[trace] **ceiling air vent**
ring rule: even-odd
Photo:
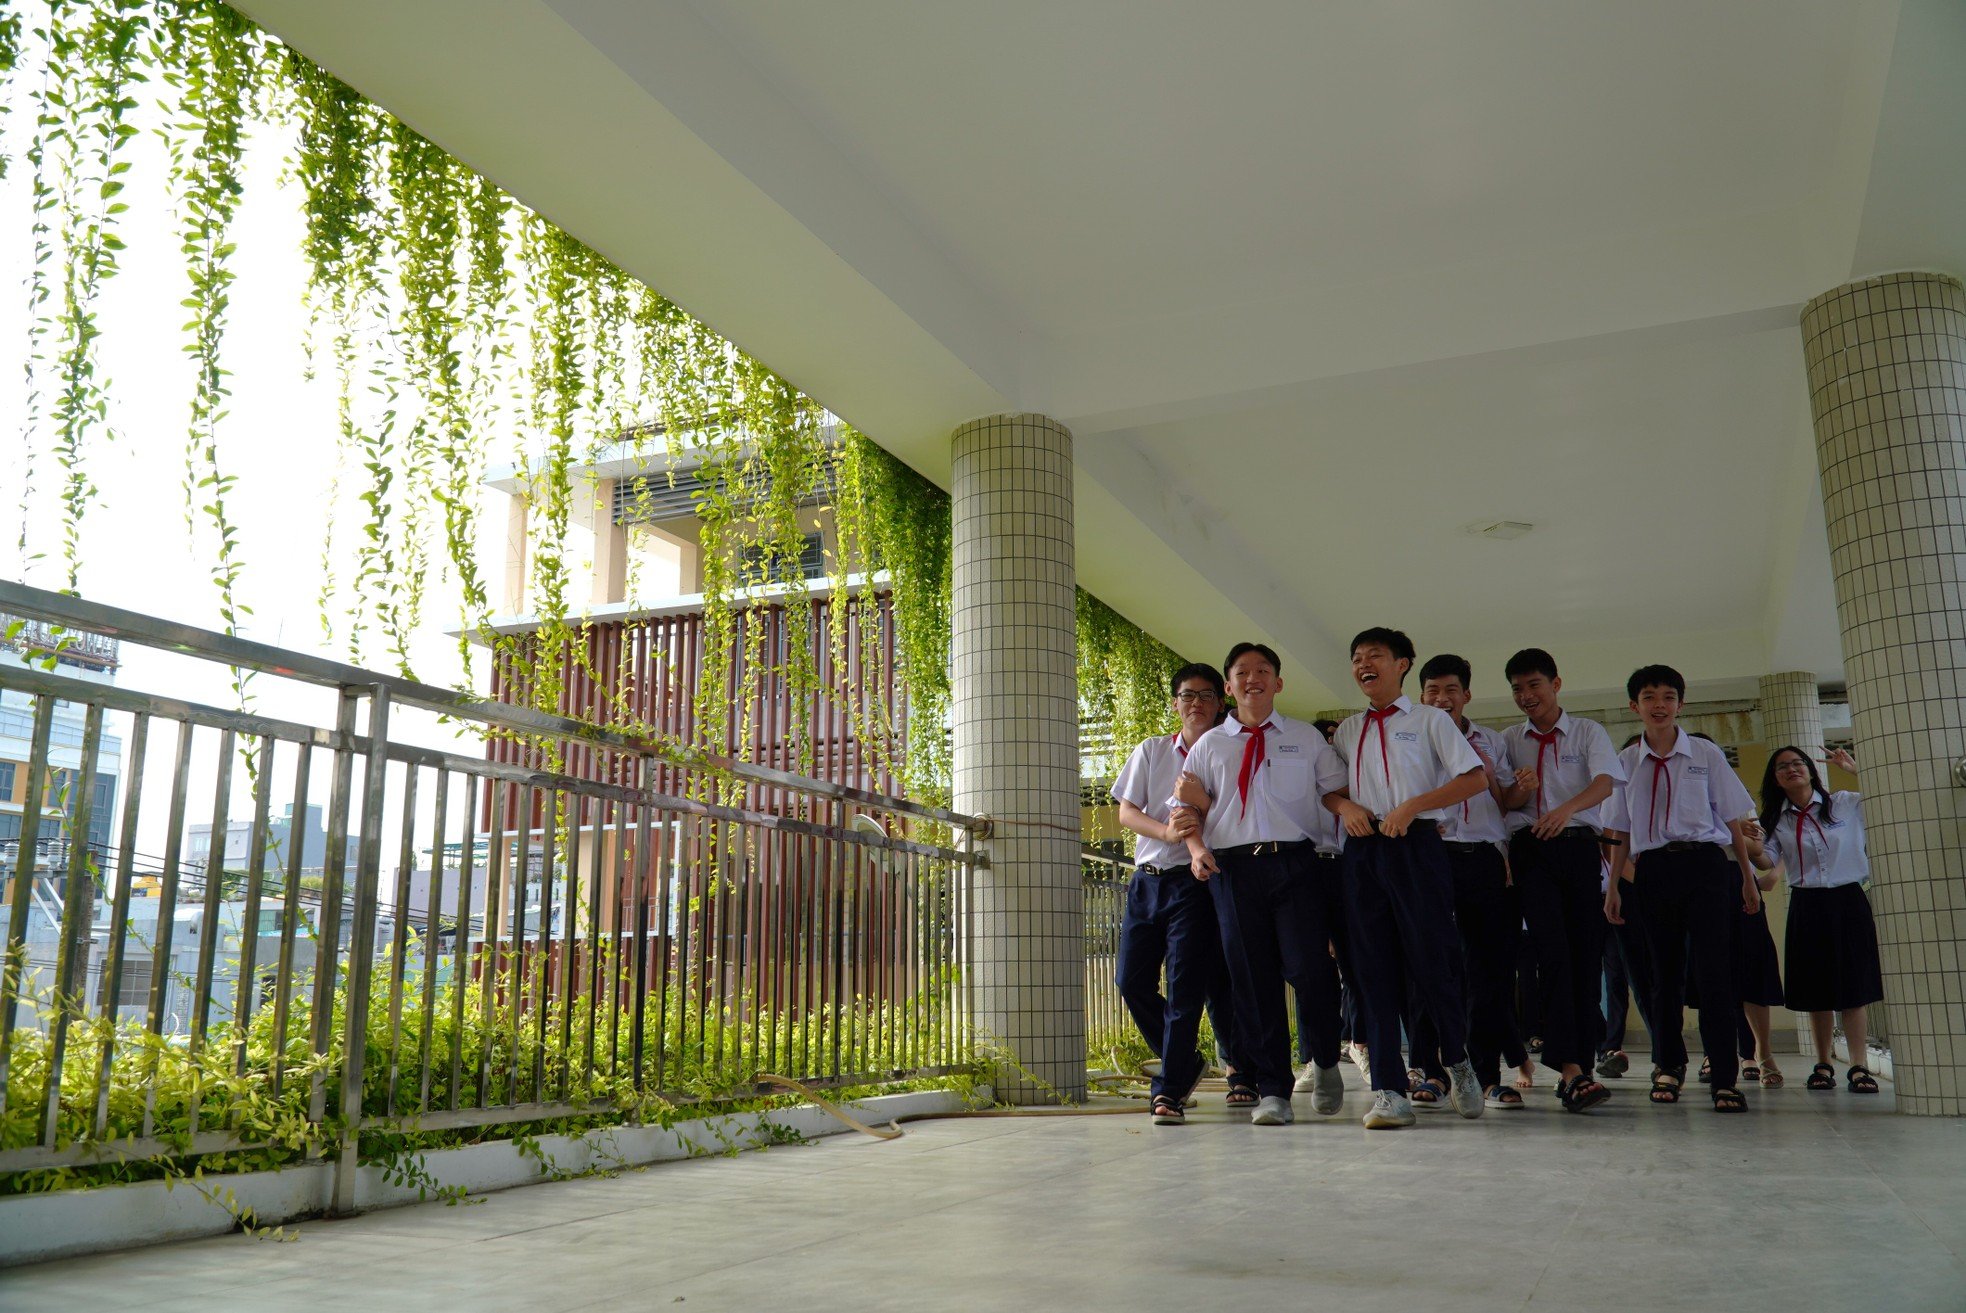
[[[1466,526],[1464,531],[1471,536],[1500,541],[1507,541],[1521,538],[1531,532],[1535,526],[1526,522],[1502,519],[1477,521]]]

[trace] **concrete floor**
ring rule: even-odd
[[[275,1245],[235,1236],[0,1272],[0,1308],[40,1310],[461,1310],[649,1308],[814,1310],[1296,1308],[1434,1313],[1549,1307],[1966,1310],[1966,1121],[1894,1117],[1890,1095],[1809,1094],[1790,1062],[1790,1088],[1753,1094],[1750,1114],[1724,1119],[1693,1098],[1673,1109],[1646,1106],[1637,1080],[1614,1081],[1615,1099],[1586,1118],[1562,1114],[1544,1085],[1523,1110],[1470,1123],[1440,1112],[1410,1131],[1364,1133],[1356,1090],[1340,1119],[1306,1119],[1288,1128],[1253,1128],[1210,1095],[1186,1128],[1153,1128],[1144,1116],[918,1122],[890,1144],[857,1136],[506,1192],[465,1208],[428,1205],[300,1226],[295,1242]]]

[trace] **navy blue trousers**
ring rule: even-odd
[[[1326,898],[1326,923],[1338,928],[1331,941],[1338,954],[1340,1015],[1338,1041],[1340,1045],[1350,1041],[1355,1020],[1347,982],[1350,972],[1347,956],[1347,938],[1342,931],[1342,878],[1337,855],[1318,854],[1313,857],[1311,870],[1319,882],[1318,896]],[[1311,1034],[1317,1025],[1316,1013],[1322,1005],[1319,1000],[1303,993],[1295,993],[1297,1024],[1296,1059],[1300,1063],[1313,1061]]]
[[[1539,840],[1526,829],[1518,830],[1511,841],[1510,860],[1528,934],[1537,958],[1537,978],[1544,1021],[1542,1064],[1555,1071],[1572,1062],[1590,1071],[1598,1049],[1603,1023],[1600,1007],[1603,947],[1608,925],[1604,917],[1599,844],[1594,835],[1586,834]]]
[[[1653,1003],[1648,1023],[1652,1032],[1654,1064],[1670,1070],[1684,1070],[1688,1059],[1682,1031],[1685,984],[1689,969],[1702,999],[1719,1001],[1699,1009],[1699,1032],[1710,1063],[1715,1088],[1733,1088],[1738,1076],[1736,1032],[1739,1009],[1732,961],[1734,935],[1732,918],[1740,915],[1740,878],[1737,866],[1718,845],[1704,844],[1678,852],[1661,849],[1645,852],[1637,861],[1635,883],[1642,902],[1642,929],[1649,947],[1653,977]]]
[[[1402,1003],[1410,975],[1416,995],[1415,1007],[1431,1021],[1438,1042],[1432,1046],[1447,1067],[1465,1059],[1466,1016],[1461,949],[1454,919],[1454,885],[1444,845],[1434,827],[1417,825],[1404,837],[1348,837],[1343,860],[1345,899],[1351,958],[1360,995],[1373,1089],[1405,1094],[1410,1090],[1402,1056]]]
[[[1653,984],[1649,949],[1643,937],[1641,911],[1635,883],[1623,882],[1621,889],[1621,914],[1627,923],[1609,928],[1603,953],[1604,975],[1604,1037],[1599,1043],[1600,1054],[1626,1048],[1627,1017],[1633,999],[1649,1034],[1653,1029],[1651,1018]]]
[[[1152,1094],[1183,1098],[1199,1080],[1205,1061],[1198,1049],[1199,1028],[1205,1004],[1211,1009],[1219,1041],[1234,1062],[1235,1040],[1223,1027],[1233,1009],[1226,1006],[1228,987],[1213,904],[1205,884],[1195,879],[1187,865],[1153,872],[1138,870],[1129,883],[1120,936],[1116,982],[1130,1015],[1162,1067],[1151,1086]],[[1167,993],[1161,991],[1164,968]]]
[[[1502,1063],[1514,1068],[1525,1060],[1524,1048],[1516,1027],[1514,1005],[1515,965],[1521,910],[1500,850],[1491,843],[1465,850],[1450,844],[1447,848],[1454,887],[1455,922],[1459,939],[1466,995],[1466,1049],[1477,1077],[1484,1088],[1499,1084]],[[1406,1020],[1410,1043],[1410,1065],[1431,1078],[1446,1081],[1447,1074],[1438,1054],[1439,1037],[1421,1002],[1417,982],[1410,982]]]
[[[1262,1096],[1291,1097],[1293,1077],[1285,986],[1301,1001],[1300,1026],[1309,1033],[1311,1060],[1325,1067],[1338,1062],[1339,1001],[1338,970],[1328,946],[1343,935],[1339,883],[1331,863],[1317,861],[1309,844],[1282,853],[1218,854],[1222,870],[1207,882],[1214,904],[1235,1007],[1236,1055],[1239,1068]]]

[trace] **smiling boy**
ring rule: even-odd
[[[1461,945],[1467,997],[1467,1048],[1489,1108],[1511,1110],[1524,1106],[1520,1093],[1501,1082],[1501,1066],[1518,1067],[1527,1057],[1513,1021],[1513,981],[1521,912],[1505,856],[1507,833],[1501,798],[1502,764],[1508,758],[1502,735],[1467,718],[1472,669],[1468,660],[1450,653],[1431,657],[1420,669],[1422,703],[1446,713],[1482,761],[1486,788],[1446,812],[1441,831],[1453,877],[1455,922]],[[1423,1019],[1413,1024],[1411,1038],[1415,1049],[1423,1049],[1433,1040],[1431,1023]]]
[[[1717,744],[1690,735],[1676,724],[1685,693],[1684,677],[1667,665],[1648,665],[1632,673],[1627,686],[1630,707],[1643,726],[1643,737],[1620,754],[1628,779],[1606,810],[1606,826],[1627,832],[1630,842],[1604,895],[1604,914],[1611,923],[1622,923],[1621,880],[1633,880],[1645,907],[1642,930],[1653,955],[1653,1103],[1677,1103],[1688,1056],[1681,1031],[1688,962],[1700,995],[1699,1030],[1711,1064],[1713,1108],[1720,1113],[1744,1112],[1747,1103],[1736,1086],[1738,1003],[1732,964],[1734,907],[1751,915],[1761,904],[1742,819],[1752,811],[1752,799]]]
[[[1545,1020],[1542,1062],[1559,1074],[1558,1093],[1566,1110],[1581,1113],[1610,1097],[1592,1073],[1604,1023],[1600,1009],[1601,962],[1607,929],[1602,910],[1601,808],[1625,774],[1606,731],[1597,722],[1567,714],[1558,702],[1562,687],[1554,659],[1543,649],[1527,648],[1513,655],[1504,668],[1514,701],[1527,719],[1505,731],[1503,738],[1514,777],[1502,796],[1510,810],[1510,862],[1536,961],[1539,998]]]
[[[1339,881],[1314,859],[1315,836],[1326,822],[1320,799],[1343,784],[1343,767],[1315,727],[1273,711],[1283,683],[1278,655],[1264,644],[1245,642],[1233,646],[1224,665],[1236,716],[1200,738],[1189,753],[1180,787],[1199,788],[1207,813],[1202,829],[1185,836],[1192,872],[1209,885],[1234,996],[1238,1053],[1260,1098],[1250,1120],[1257,1125],[1284,1125],[1294,1120],[1291,1104],[1293,1077],[1284,991],[1286,983],[1307,1003],[1299,1022],[1309,1033],[1313,1073],[1312,1108],[1321,1115],[1335,1114],[1342,1106],[1343,1084],[1337,1068],[1339,1016],[1337,969],[1328,945],[1343,942]]]
[[[1450,1104],[1465,1118],[1481,1116],[1484,1097],[1466,1054],[1466,1019],[1459,945],[1453,919],[1453,881],[1439,827],[1447,811],[1488,788],[1481,759],[1448,715],[1434,708],[1414,705],[1400,689],[1416,658],[1411,640],[1401,631],[1376,626],[1358,634],[1351,645],[1353,677],[1371,706],[1341,723],[1333,743],[1346,765],[1348,785],[1325,794],[1325,806],[1340,818],[1347,835],[1343,863],[1347,920],[1368,1037],[1374,1104],[1363,1119],[1367,1129],[1390,1129],[1414,1124],[1408,1074],[1401,1060],[1401,1004],[1410,969],[1415,982],[1415,1006],[1431,1019],[1438,1041],[1438,1055],[1450,1075]]]
[[[1127,1009],[1153,1054],[1163,1062],[1150,1088],[1152,1117],[1156,1125],[1181,1125],[1185,1120],[1184,1105],[1203,1075],[1204,1060],[1196,1045],[1205,1001],[1223,993],[1225,977],[1216,918],[1207,889],[1192,875],[1185,839],[1199,825],[1196,811],[1169,807],[1168,799],[1194,743],[1224,719],[1225,683],[1215,668],[1197,663],[1180,668],[1170,679],[1170,694],[1181,729],[1143,741],[1130,754],[1110,792],[1119,805],[1119,823],[1136,834],[1135,873],[1128,885],[1120,936],[1116,981]],[[1233,1051],[1233,1036],[1218,1038]],[[1167,994],[1160,991],[1164,969]]]

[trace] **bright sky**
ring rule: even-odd
[[[230,413],[223,423],[220,460],[239,480],[229,500],[244,563],[239,596],[252,610],[245,637],[348,660],[339,621],[333,645],[324,638],[318,601],[330,499],[338,461],[333,380],[306,378],[303,235],[298,183],[282,185],[285,132],[265,129],[253,142],[235,235],[237,248],[225,358],[232,372]],[[165,151],[156,133],[145,132],[131,142],[122,267],[100,300],[99,375],[110,379],[110,438],[98,432],[85,457],[99,491],[85,518],[80,587],[84,597],[210,628],[221,628],[212,565],[212,539],[202,514],[195,540],[187,527],[183,489],[191,372],[184,352],[187,284],[165,188]],[[17,549],[28,443],[23,427],[27,392],[20,369],[0,370],[0,425],[15,456],[0,466],[0,574],[49,588],[61,588],[59,470],[45,430],[32,441],[32,488],[26,525],[32,562]],[[0,335],[17,361],[27,357],[31,211],[26,153],[33,117],[18,97],[4,123],[7,175],[0,188]],[[119,685],[224,706],[233,700],[223,669],[124,643]],[[462,672],[453,641],[441,631],[457,622],[455,590],[448,582],[432,596],[412,653],[419,678],[442,685],[455,682]],[[332,724],[332,696],[262,677],[253,682],[256,709],[268,715]],[[338,579],[350,578],[361,513],[345,488],[333,566]],[[161,851],[163,808],[146,803],[141,848]],[[487,493],[485,525],[503,534],[503,498]],[[456,741],[433,723],[406,731],[433,744]],[[483,550],[494,588],[502,555]],[[152,769],[147,786],[164,788],[169,777]],[[389,667],[379,646],[369,652],[370,664]],[[483,660],[473,673],[484,688]]]

